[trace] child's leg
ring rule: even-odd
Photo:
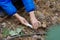
[[[30,12],[35,10],[35,5],[33,0],[22,0],[22,1],[27,12]]]
[[[11,16],[17,12],[16,8],[15,8],[11,2],[12,1],[5,2],[7,1],[3,2],[0,2],[1,6],[6,13],[10,16]]]

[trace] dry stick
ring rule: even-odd
[[[6,38],[3,40],[8,40],[20,37],[30,37],[36,35],[43,35],[39,33],[32,33],[34,34],[29,34],[25,35],[27,34],[21,35],[13,36],[7,39]]]
[[[5,16],[5,17],[0,19],[0,22],[2,22],[9,16]]]

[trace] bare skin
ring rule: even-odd
[[[32,12],[29,12],[30,18],[31,24],[32,22],[33,29],[37,29],[41,23],[37,20],[34,14],[34,11],[30,11]],[[27,26],[27,24],[29,24],[27,20],[19,15],[19,13],[18,15],[17,13],[13,15],[23,24]]]
[[[33,11],[29,13],[30,15],[30,19],[34,29],[37,29],[41,24],[36,18],[34,12],[35,11]]]
[[[26,24],[29,24],[26,19],[22,17],[18,14],[17,13],[13,15],[23,24],[27,26]]]

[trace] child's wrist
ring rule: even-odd
[[[17,13],[16,12],[13,16],[20,20],[22,17]]]
[[[32,12],[29,13],[30,17],[30,18],[35,19],[35,15],[33,10]]]

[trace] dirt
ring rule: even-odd
[[[26,28],[24,30],[24,31],[26,34],[35,33],[41,33],[41,35],[37,36],[39,35],[33,35],[36,37],[31,36],[33,37],[26,37],[16,38],[13,40],[44,40],[44,36],[43,33],[44,35],[48,27],[55,24],[59,24],[60,22],[60,0],[35,0],[36,8],[35,13],[36,17],[41,23],[41,27],[39,28],[35,31],[34,30],[23,25],[14,17],[9,17],[5,16],[7,17],[4,16],[2,19],[0,16],[1,21],[0,22],[0,29],[3,27],[13,28],[13,29],[19,26]],[[21,16],[25,17],[30,23],[29,16],[24,10],[24,7],[22,11],[19,10],[18,12]],[[0,33],[1,35],[2,33],[0,31]],[[2,34],[1,36],[2,39]],[[27,19],[27,17],[28,17],[28,18]]]

